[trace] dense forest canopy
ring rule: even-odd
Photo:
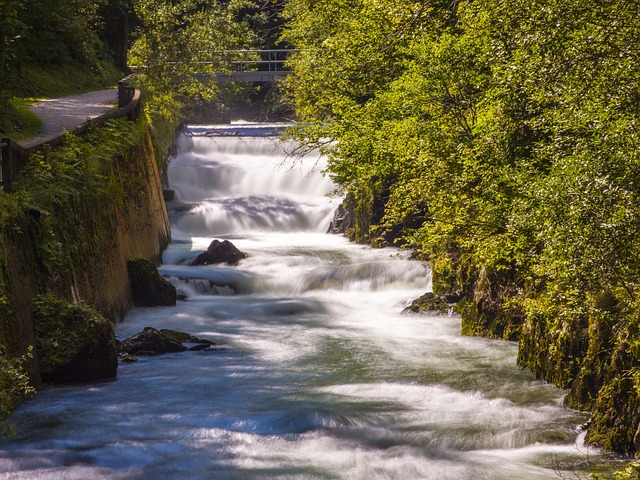
[[[106,81],[114,62],[122,71],[127,69],[127,47],[142,36],[168,34],[167,29],[172,30],[173,38],[161,39],[173,43],[165,48],[174,48],[172,62],[180,61],[182,56],[194,53],[189,48],[198,42],[201,55],[210,59],[211,52],[217,49],[244,45],[256,47],[263,45],[272,46],[277,40],[282,22],[281,14],[282,2],[277,0],[225,0],[209,1],[187,0],[183,1],[161,0],[3,0],[0,6],[0,68],[2,90],[9,90],[15,93],[38,93],[37,78],[28,79],[32,67],[43,71],[50,67],[63,67],[72,63],[78,69],[91,69],[95,75],[102,75]],[[178,33],[182,37],[178,43]]]
[[[636,2],[565,0],[409,1],[291,0],[286,4],[286,40],[302,51],[293,62],[296,74],[288,81],[301,121],[297,136],[311,147],[318,146],[330,156],[329,172],[352,207],[355,220],[348,233],[356,240],[375,242],[395,241],[415,249],[433,265],[435,292],[459,296],[464,331],[521,340],[519,361],[538,375],[570,389],[569,404],[597,411],[590,438],[605,447],[626,451],[637,450],[640,337],[638,330],[640,279],[640,160],[639,156],[640,56],[636,41],[640,32],[640,5]]]

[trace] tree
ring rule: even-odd
[[[129,39],[131,32],[131,28],[136,25],[136,20],[133,9],[132,0],[110,0],[101,6],[99,13],[102,20],[102,24],[100,30],[100,36],[103,40],[110,50],[113,57],[120,69],[125,72],[129,69],[128,61]]]
[[[19,33],[24,26],[19,19],[19,12],[23,4],[23,0],[4,0],[0,5],[0,103],[6,94],[5,90],[7,85],[9,62],[13,54],[13,47]]]
[[[436,291],[461,295],[463,332],[521,339],[519,361],[547,380],[571,389],[568,401],[575,407],[596,409],[592,440],[610,449],[633,451],[640,372],[640,332],[637,325],[640,284],[640,219],[639,172],[640,54],[634,45],[640,26],[640,6],[635,2],[536,0],[519,0],[395,2],[380,0],[325,2],[291,0],[285,10],[290,22],[285,37],[303,52],[292,62],[296,75],[288,82],[304,125],[297,130],[299,138],[329,154],[329,172],[353,204],[357,220],[353,238],[372,242],[384,230],[431,260]]]
[[[253,4],[242,0],[203,2],[196,0],[173,2],[169,0],[134,0],[134,8],[141,24],[139,35],[132,48],[132,62],[137,66],[140,79],[151,96],[171,93],[180,98],[194,97],[211,98],[215,91],[215,83],[211,81],[211,75],[224,66],[224,57],[219,53],[236,48],[248,48],[254,39],[246,24],[236,16],[242,8]]]

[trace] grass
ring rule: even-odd
[[[53,98],[95,90],[116,85],[123,74],[114,67],[109,65],[104,66],[100,70],[79,64],[56,65],[55,68],[26,64],[21,67],[22,78],[15,87],[16,96],[34,96],[46,98]]]
[[[11,98],[4,100],[0,99],[0,136],[9,137],[15,140],[20,140],[37,134],[41,130],[42,123],[35,113],[28,108],[35,103],[38,99],[30,98]]]

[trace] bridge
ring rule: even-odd
[[[219,60],[216,62],[200,62],[199,65],[228,65],[230,69],[215,72],[215,82],[260,82],[267,83],[276,81],[284,78],[292,72],[285,67],[286,60],[289,55],[298,51],[290,49],[273,49],[269,50],[238,50],[218,52]]]

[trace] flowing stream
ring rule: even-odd
[[[337,202],[326,196],[334,186],[320,174],[323,159],[309,154],[302,162],[288,163],[274,138],[257,136],[261,130],[246,127],[237,130],[194,127],[181,137],[178,155],[170,162],[169,179],[177,199],[169,203],[173,239],[160,270],[187,299],[170,308],[134,309],[117,329],[117,336],[124,339],[148,326],[185,331],[219,344],[214,350],[145,357],[134,363],[120,365],[117,381],[65,387],[47,387],[10,417],[18,436],[0,444],[0,478],[21,479],[425,479],[536,479],[583,478],[599,452],[585,448],[577,428],[588,417],[562,406],[563,391],[538,381],[515,365],[516,344],[461,336],[459,318],[452,316],[422,316],[401,314],[404,306],[430,288],[428,265],[408,259],[407,253],[394,249],[372,249],[349,243],[343,237],[325,234]],[[228,239],[250,256],[237,266],[189,266],[189,262],[215,239]]]

